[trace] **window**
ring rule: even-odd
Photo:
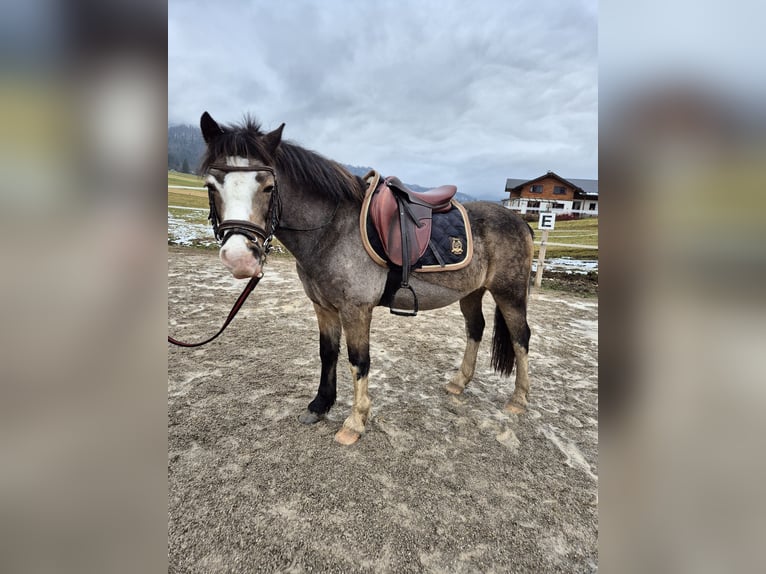
[[[565,208],[565,204],[560,202],[554,202],[553,205],[553,209],[563,209]]]
[[[555,186],[554,189],[554,194],[557,195],[565,195],[566,193],[566,188],[562,186]]]
[[[596,209],[597,204],[592,202],[589,205],[588,209],[591,211],[595,211]]]
[[[530,208],[539,208],[540,206],[540,202],[538,201],[529,201],[527,205]]]
[[[543,189],[542,190],[542,185],[532,185],[530,189],[530,192],[533,193],[542,193]]]
[[[580,201],[576,201],[574,202],[573,203],[573,210],[580,210],[581,208],[581,203]]]

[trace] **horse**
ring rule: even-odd
[[[199,123],[206,146],[200,169],[209,192],[212,224],[221,244],[219,254],[221,262],[235,278],[260,277],[271,236],[275,236],[295,258],[297,271],[305,292],[313,304],[318,323],[321,369],[317,394],[298,418],[302,424],[313,424],[322,420],[336,401],[337,366],[341,334],[345,333],[354,391],[352,411],[334,437],[341,445],[353,445],[363,435],[372,409],[368,391],[370,364],[370,331],[373,308],[382,304],[389,271],[371,259],[360,238],[360,212],[368,185],[336,162],[282,138],[285,123],[267,133],[255,119],[246,115],[242,123],[221,125],[205,111]],[[476,201],[464,204],[473,234],[473,253],[469,264],[462,269],[433,273],[413,273],[409,282],[418,299],[420,310],[432,310],[458,302],[465,321],[466,345],[461,365],[444,389],[451,394],[461,394],[473,378],[479,346],[486,326],[481,303],[488,290],[496,302],[491,358],[493,369],[508,377],[516,366],[515,388],[504,410],[519,414],[526,412],[529,391],[528,354],[531,331],[526,320],[528,290],[533,254],[533,231],[518,215],[496,203]],[[389,307],[409,305],[407,291],[397,291]]]

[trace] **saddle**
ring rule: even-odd
[[[370,201],[369,212],[373,224],[377,232],[388,260],[394,265],[401,268],[401,280],[400,289],[407,289],[412,293],[414,312],[391,308],[392,313],[400,315],[415,316],[418,310],[417,296],[408,281],[413,267],[423,255],[428,247],[431,239],[433,213],[446,213],[452,209],[452,200],[458,189],[453,185],[446,185],[423,192],[417,192],[408,188],[396,177],[388,177],[381,180]]]

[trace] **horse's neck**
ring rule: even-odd
[[[312,256],[316,251],[319,243],[326,234],[338,228],[339,224],[338,217],[343,209],[345,202],[338,203],[303,186],[296,185],[291,181],[280,187],[282,210],[280,225],[276,233],[277,237],[285,246],[299,261]]]

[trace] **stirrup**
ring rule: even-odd
[[[417,315],[418,311],[418,299],[416,294],[412,287],[408,284],[403,284],[397,289],[392,298],[392,302],[396,297],[400,290],[407,289],[412,293],[413,299],[413,310],[394,308],[393,305],[390,309],[391,314],[402,316],[409,316],[413,317]]]

